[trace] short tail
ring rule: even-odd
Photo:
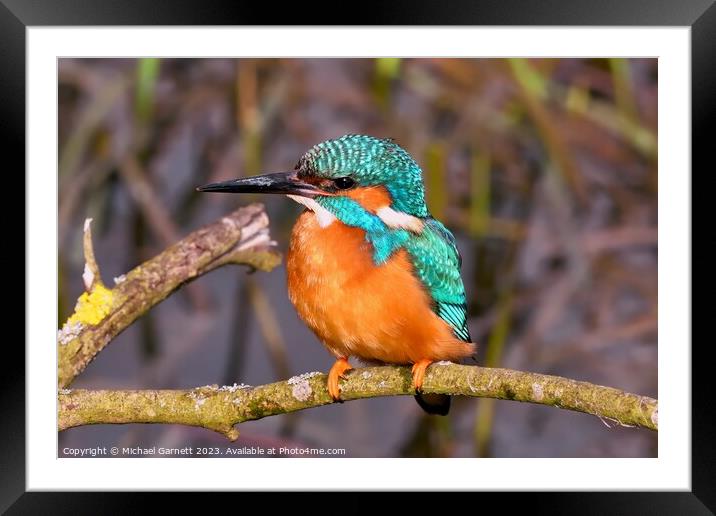
[[[417,393],[414,397],[421,408],[427,413],[431,415],[439,415],[444,416],[448,414],[451,406],[451,396],[445,394],[425,393]]]

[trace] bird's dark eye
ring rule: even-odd
[[[348,177],[340,177],[342,178],[337,178],[333,181],[336,188],[343,190],[348,189],[354,186],[356,182],[352,178]]]

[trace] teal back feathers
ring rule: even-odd
[[[461,259],[452,233],[438,221],[429,217],[425,222],[424,231],[419,235],[412,235],[406,242],[405,246],[412,259],[416,274],[429,291],[435,303],[435,312],[452,327],[455,335],[463,341],[472,342],[467,325],[467,307],[464,286],[460,275]]]
[[[351,177],[357,187],[384,186],[391,196],[391,209],[419,218],[424,226],[419,233],[387,225],[378,215],[367,210],[356,201],[346,196],[316,196],[315,201],[346,225],[363,229],[373,251],[373,261],[378,266],[384,263],[399,249],[404,248],[410,257],[416,275],[432,298],[434,312],[451,326],[456,337],[467,342],[471,341],[467,326],[467,312],[465,292],[460,273],[461,261],[452,232],[432,217],[426,207],[421,169],[408,153],[392,141],[359,135],[349,135],[320,143],[306,153],[296,167],[300,176],[334,179],[344,177]]]

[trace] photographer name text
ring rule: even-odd
[[[261,456],[277,457],[314,456],[346,456],[346,448],[287,447],[270,447],[254,446],[232,447],[207,447],[195,446],[173,447],[142,447],[138,446],[130,447],[114,447],[99,446],[83,448],[65,447],[61,450],[63,457],[139,457],[143,456],[154,457],[215,457],[248,456],[254,457]]]

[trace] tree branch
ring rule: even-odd
[[[156,423],[182,424],[207,428],[223,434],[232,441],[239,436],[234,424],[333,403],[326,389],[326,375],[319,373],[307,373],[288,380],[262,386],[207,386],[189,390],[61,390],[59,394],[59,430],[90,424]],[[429,367],[423,386],[424,392],[513,400],[551,406],[591,414],[624,426],[635,426],[658,430],[658,400],[628,393],[616,389],[554,376],[503,369],[460,365],[441,362]],[[341,386],[343,400],[349,400],[385,396],[412,394],[410,369],[406,367],[383,366],[357,369],[348,372]]]
[[[67,387],[109,342],[137,319],[181,286],[197,277],[225,264],[235,263],[266,271],[273,269],[280,261],[280,255],[271,248],[276,244],[270,240],[267,216],[259,203],[239,209],[218,221],[196,231],[150,260],[140,265],[125,275],[115,278],[115,288],[109,289],[102,283],[92,247],[90,220],[86,221],[84,231],[85,272],[83,276],[86,292],[79,298],[73,314],[58,333],[58,387]]]

